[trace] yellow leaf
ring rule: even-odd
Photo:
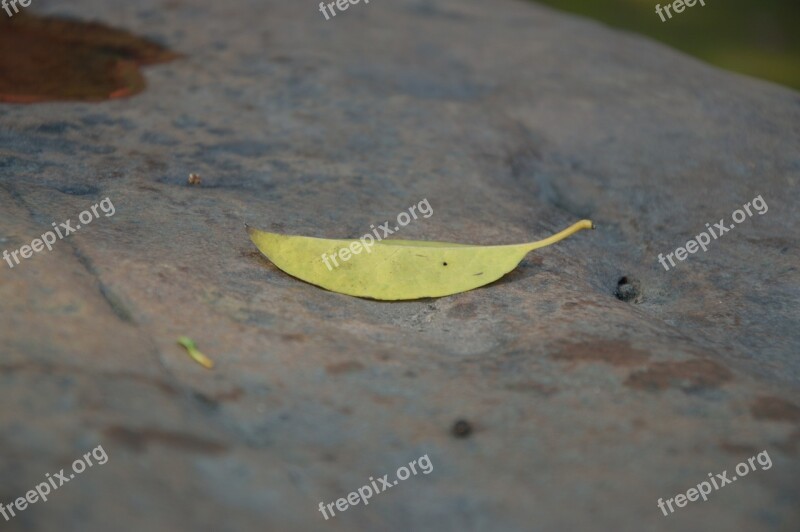
[[[256,247],[280,269],[297,278],[332,291],[354,296],[383,300],[403,300],[444,296],[466,291],[491,283],[515,268],[529,251],[555,243],[583,229],[595,228],[590,220],[583,220],[548,238],[535,242],[515,245],[481,246],[436,242],[396,240],[375,241],[373,246],[360,245],[363,240],[337,240],[269,233],[248,227],[248,232]],[[349,260],[333,259],[344,247],[351,250]]]

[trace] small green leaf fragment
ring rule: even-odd
[[[178,344],[184,347],[192,358],[199,364],[208,369],[213,369],[214,365],[213,361],[201,352],[198,349],[193,341],[188,336],[181,336],[178,340]]]

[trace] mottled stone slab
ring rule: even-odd
[[[791,90],[720,71],[649,41],[525,2],[461,0],[369,2],[326,22],[313,2],[243,1],[80,1],[59,4],[40,2],[29,9],[102,21],[154,40],[186,56],[179,61],[146,69],[149,89],[132,99],[96,104],[0,105],[0,244],[15,249],[107,196],[117,209],[15,268],[0,267],[0,502],[7,504],[99,444],[108,452],[109,463],[93,467],[2,527],[11,530],[797,530],[800,467],[797,186],[800,178],[800,96]],[[489,287],[436,300],[382,304],[326,292],[287,276],[260,255],[246,237],[244,222],[269,230],[328,237],[357,237],[426,197],[435,213],[404,228],[397,237],[487,244],[531,241],[590,216],[600,228],[530,255],[516,271]],[[766,449],[774,463],[665,518],[655,505]],[[770,207],[667,272],[656,260],[760,194]],[[415,476],[326,522],[317,509],[427,453],[433,473]],[[211,372],[196,364],[175,341],[188,334],[217,365]],[[456,419],[468,420],[474,430],[463,439],[450,432]],[[202,176],[201,185],[186,184],[190,172]]]

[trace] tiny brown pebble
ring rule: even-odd
[[[201,178],[199,174],[194,173],[190,173],[188,179],[188,184],[193,185],[197,185],[201,183]]]
[[[455,437],[461,438],[465,438],[469,436],[472,432],[472,428],[471,424],[467,421],[462,419],[455,422],[452,428],[452,432]]]

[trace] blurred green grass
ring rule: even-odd
[[[655,11],[656,4],[667,5],[666,0],[533,0],[539,3],[601,21],[611,26],[641,33],[715,65],[734,71],[769,80],[800,90],[800,0],[705,0],[705,8],[698,3],[663,23]]]

